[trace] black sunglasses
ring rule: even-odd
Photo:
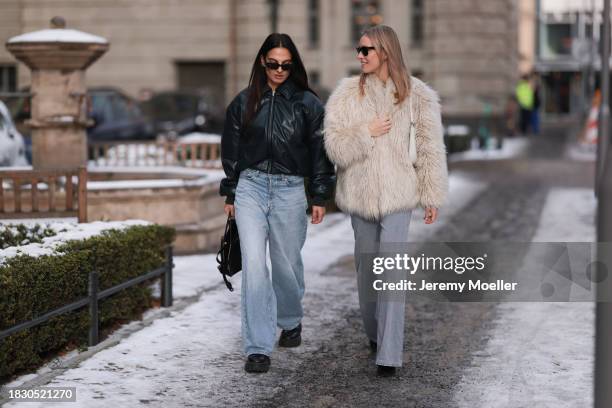
[[[375,47],[371,46],[370,47],[366,46],[362,46],[360,47],[356,47],[357,54],[361,53],[365,57],[367,57],[370,50],[375,50]]]
[[[266,69],[267,68],[271,70],[276,70],[280,67],[282,71],[287,71],[291,69],[292,67],[292,63],[288,63],[280,64],[277,62],[265,62]]]

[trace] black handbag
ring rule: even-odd
[[[221,244],[217,256],[218,269],[222,276],[227,287],[232,292],[233,288],[227,277],[230,277],[241,271],[242,267],[241,251],[238,230],[235,218],[228,216],[224,234],[221,240]]]

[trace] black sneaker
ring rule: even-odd
[[[302,327],[301,322],[296,328],[289,330],[282,330],[278,343],[279,347],[298,347],[301,343],[301,333]]]
[[[370,340],[369,341],[369,345],[372,352],[376,352],[377,350],[377,342]]]
[[[377,375],[380,377],[391,377],[395,375],[396,371],[396,367],[380,365],[377,365]]]
[[[259,354],[250,354],[247,358],[245,365],[245,371],[251,373],[264,373],[268,371],[270,366],[270,359],[267,355]]]

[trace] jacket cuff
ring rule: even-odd
[[[355,127],[353,132],[353,136],[352,140],[354,147],[358,149],[358,157],[366,157],[372,150],[375,146],[375,142],[374,137],[370,133],[369,126],[367,123]]]
[[[437,191],[431,191],[423,192],[420,198],[419,202],[420,206],[424,209],[428,207],[433,207],[438,209],[445,205],[447,200],[447,192],[442,188]]]
[[[233,195],[228,195],[225,200],[225,204],[229,204],[233,205],[234,203],[235,196]]]
[[[318,206],[325,207],[326,201],[323,197],[315,196],[317,197],[312,197],[311,202],[312,205],[314,206]]]
[[[328,128],[325,138],[325,148],[328,155],[329,159],[339,167],[346,168],[350,166],[353,162],[360,161],[366,158],[375,146],[375,142],[371,136],[367,124],[363,124],[351,127],[334,129],[333,127]]]

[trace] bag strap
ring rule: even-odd
[[[233,292],[234,290],[232,285],[227,278],[227,276],[226,274],[222,274],[222,276],[227,287],[229,291]]]
[[[226,244],[226,239],[231,231],[230,225],[231,225],[230,221],[232,220],[232,216],[228,216],[225,228],[224,235],[221,241],[221,247],[217,254],[216,259],[218,265],[218,269],[222,276],[227,288],[232,292],[234,291],[232,284],[229,281],[226,274],[223,269],[223,265],[227,265],[227,260],[225,257],[225,251],[224,251]],[[229,245],[231,246],[231,242]]]
[[[226,223],[225,229],[223,237],[221,241],[221,246],[217,254],[216,259],[217,263],[220,265],[224,262],[224,258],[223,253],[224,245],[223,245],[228,234],[228,233],[230,226],[230,222],[229,224],[230,217],[228,217],[228,219]]]
[[[417,157],[416,146],[416,119],[414,113],[413,114],[412,91],[409,97],[410,120],[409,139],[409,158],[413,166],[416,162]]]

